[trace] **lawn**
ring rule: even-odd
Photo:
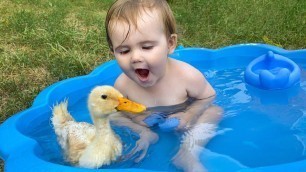
[[[113,58],[110,54],[107,46],[104,29],[104,21],[107,10],[113,0],[1,0],[0,5],[0,103],[0,123],[12,115],[29,107],[37,94],[46,87],[58,81],[71,77],[88,74],[98,65]],[[170,0],[170,4],[176,17],[179,30],[179,44],[186,46],[193,46],[211,48],[216,48],[241,43],[266,43],[282,47],[286,49],[297,49],[306,48],[306,1],[300,0],[213,0]],[[0,171],[3,171],[3,160],[0,164]]]

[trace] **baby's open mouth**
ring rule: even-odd
[[[147,69],[136,69],[135,72],[141,80],[143,80],[147,79],[149,74],[149,70]]]

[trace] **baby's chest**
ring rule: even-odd
[[[168,87],[168,88],[159,89],[158,91],[151,92],[143,91],[139,91],[134,94],[129,94],[129,98],[132,100],[139,102],[146,105],[147,107],[162,106],[167,106],[172,105],[179,104],[183,102],[188,98],[186,90],[181,88],[182,89]]]

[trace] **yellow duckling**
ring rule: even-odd
[[[55,130],[59,143],[65,154],[66,159],[73,164],[81,167],[90,168],[98,168],[104,165],[108,165],[122,154],[122,143],[118,137],[111,128],[110,125],[108,115],[120,111],[126,111],[134,113],[139,113],[145,110],[145,106],[136,103],[124,98],[120,92],[110,86],[98,86],[91,91],[88,100],[88,108],[94,125],[84,122],[76,122],[67,110],[68,101],[65,101],[53,107],[53,116],[51,120]]]

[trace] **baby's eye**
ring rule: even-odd
[[[142,49],[147,50],[153,49],[153,46],[143,46]]]
[[[122,55],[124,55],[130,52],[130,50],[125,50],[118,52]]]

